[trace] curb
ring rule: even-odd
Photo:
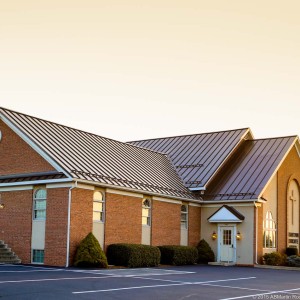
[[[255,268],[268,269],[281,270],[296,271],[300,271],[300,268],[298,267],[293,267],[279,266],[263,265],[254,265]]]

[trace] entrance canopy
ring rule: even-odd
[[[208,218],[208,221],[211,223],[241,223],[246,218],[234,208],[230,206],[226,205],[223,205],[222,207],[218,209],[215,213]]]

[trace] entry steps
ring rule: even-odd
[[[232,262],[208,262],[209,265],[224,266],[233,266],[237,264],[233,262]]]
[[[17,255],[13,252],[12,253],[11,248],[9,248],[7,244],[5,244],[3,240],[0,240],[0,264],[20,264],[21,262],[21,261]]]

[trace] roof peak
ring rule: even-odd
[[[156,153],[162,155],[167,155],[164,153],[160,152],[150,149],[138,146],[124,142],[116,140],[111,138],[105,137],[101,135],[83,130],[79,129],[66,125],[61,124],[59,123],[44,119],[31,115],[17,111],[10,109],[5,108],[1,106],[0,107],[0,111],[2,110],[17,114],[25,116],[31,118],[41,121],[46,122],[59,126],[73,130],[90,135],[102,138],[108,140],[123,144],[128,146],[145,150]]]
[[[243,130],[250,130],[250,127],[246,127],[244,128],[232,129],[228,130],[224,130],[216,131],[206,132],[191,134],[186,134],[182,135],[172,136],[163,137],[153,138],[138,140],[128,141],[127,143],[139,142],[144,141],[157,140],[162,139],[177,138],[182,137],[195,136],[200,135],[211,134],[227,132]]]

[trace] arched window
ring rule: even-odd
[[[181,228],[183,229],[187,229],[188,227],[188,206],[186,205],[182,205],[181,208]]]
[[[104,222],[104,198],[102,193],[98,191],[97,190],[94,194],[93,199],[93,221]]]
[[[34,193],[34,206],[33,219],[38,220],[45,220],[46,218],[46,206],[47,194],[46,189],[37,189]]]
[[[144,199],[142,203],[142,225],[149,226],[151,225],[151,203],[149,199]]]
[[[272,213],[269,211],[267,211],[263,226],[264,226],[263,245],[264,248],[276,248],[276,223],[273,218]]]

